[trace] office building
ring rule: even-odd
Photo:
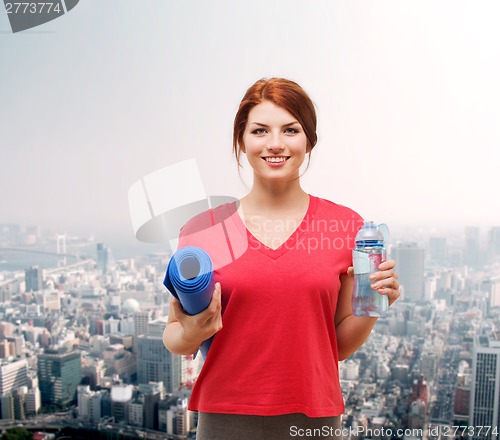
[[[474,267],[478,266],[482,262],[480,256],[480,231],[479,227],[465,227],[465,236],[464,259],[464,264]]]
[[[124,380],[130,382],[132,378],[137,372],[136,355],[124,349],[123,345],[119,344],[111,344],[103,351],[103,358],[105,365],[111,368],[113,373],[119,375]]]
[[[101,402],[104,391],[91,391],[89,386],[77,386],[78,406],[78,417],[83,419],[88,420],[95,422],[99,421],[102,417],[101,406]]]
[[[143,396],[140,396],[128,403],[128,424],[134,426],[143,427],[144,421],[144,401]]]
[[[425,250],[414,243],[402,243],[393,249],[394,257],[398,264],[398,271],[399,281],[403,288],[403,293],[402,300],[412,302],[419,302],[424,300],[424,292],[425,288],[424,275],[424,268]]]
[[[498,337],[477,336],[475,342],[473,353],[472,375],[470,409],[470,426],[499,426],[500,421],[500,341]],[[473,438],[477,440],[490,438],[484,430]]]
[[[500,256],[500,226],[495,226],[497,227],[492,227],[488,232],[488,252],[490,257],[494,258]]]
[[[14,399],[11,393],[4,395],[0,396],[0,418],[3,420],[14,420],[15,416],[14,409]]]
[[[441,265],[445,264],[447,261],[447,239],[444,237],[429,237],[429,258],[432,264]]]
[[[133,398],[133,385],[113,385],[111,389],[111,415],[115,418],[115,422],[126,421],[128,420],[128,409],[129,403]]]
[[[41,395],[40,390],[37,385],[35,388],[29,389],[26,393],[24,397],[25,403],[25,407],[26,415],[33,415],[37,414],[41,407]]]
[[[27,364],[25,360],[19,360],[15,361],[2,361],[0,364],[0,396],[8,394],[22,386],[27,386],[28,384]]]
[[[181,399],[179,398],[176,405],[172,405],[167,411],[166,418],[166,431],[168,434],[179,435],[186,435],[193,425],[193,413],[187,410],[187,399]]]
[[[134,336],[144,335],[148,333],[148,324],[153,321],[153,312],[150,310],[146,311],[138,311],[134,312],[133,316],[134,324]]]
[[[493,308],[500,307],[500,276],[495,277],[486,279],[482,281],[479,289],[487,294],[487,299],[488,309],[490,310]]]
[[[38,266],[32,266],[32,267],[25,269],[25,276],[26,292],[42,290],[43,286],[43,273],[42,269]]]
[[[96,246],[97,254],[97,265],[102,274],[106,274],[108,270],[109,260],[109,256],[110,252],[108,247],[107,247],[102,243],[97,243],[97,248]]]
[[[155,391],[157,392],[152,391],[143,395],[144,420],[144,424],[143,426],[147,429],[158,430],[158,405],[162,397],[161,392]]]
[[[72,403],[76,398],[76,391],[82,377],[81,370],[81,361],[80,352],[76,351],[68,352],[60,352],[53,350],[47,350],[45,353],[38,356],[38,369],[39,385],[43,404],[54,404],[60,407],[65,407]]]
[[[161,324],[153,323],[151,327],[151,334],[138,336],[136,343],[137,357],[137,379],[139,384],[146,384],[150,382],[163,382],[167,392],[171,393],[178,390],[183,379],[182,368],[182,356],[177,356],[166,350],[161,336],[162,330],[166,325],[166,321],[161,321]]]

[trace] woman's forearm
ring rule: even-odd
[[[169,322],[166,327],[163,334],[163,342],[165,346],[171,353],[179,355],[190,355],[195,353],[198,349],[202,342],[194,341],[190,341],[185,338],[183,328],[179,322]]]
[[[345,360],[360,348],[369,336],[378,318],[374,317],[358,317],[353,315],[349,315],[340,323],[336,327],[338,351],[339,361]]]

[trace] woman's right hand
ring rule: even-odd
[[[178,321],[182,328],[182,337],[188,344],[199,345],[204,341],[209,338],[222,329],[221,298],[221,288],[220,283],[216,283],[209,306],[201,312],[195,315],[189,315],[185,313],[179,301],[172,296],[170,307],[170,313],[173,313],[173,318]]]

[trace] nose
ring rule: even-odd
[[[268,146],[267,147],[270,152],[277,153],[283,151],[285,147],[283,142],[279,134],[274,134],[271,138]]]

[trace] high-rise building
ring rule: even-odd
[[[15,418],[14,407],[14,399],[11,393],[8,394],[0,396],[0,418],[3,420],[12,420]]]
[[[477,336],[474,347],[473,354],[472,375],[470,409],[470,426],[484,426],[498,427],[500,423],[500,341],[498,337]],[[491,433],[487,434],[485,429],[484,431],[475,433],[474,439],[479,440],[492,438]]]
[[[32,267],[25,269],[25,276],[26,292],[42,290],[43,286],[43,273],[42,269],[38,266],[32,266]]]
[[[112,416],[114,417],[116,422],[124,421],[128,421],[128,406],[129,402],[133,399],[133,385],[113,385],[111,389],[112,412]]]
[[[102,415],[101,410],[101,401],[104,391],[91,391],[89,386],[77,386],[78,406],[78,417],[84,419],[92,421],[99,421]]]
[[[143,427],[144,421],[144,400],[143,396],[139,396],[139,397],[129,402],[128,407],[128,424],[134,426]]]
[[[13,362],[3,361],[0,365],[0,396],[8,394],[22,386],[27,386],[28,384],[27,362],[24,360],[18,360]]]
[[[143,395],[144,421],[143,426],[147,429],[158,430],[158,404],[161,399],[161,392],[151,392]]]
[[[134,336],[144,335],[148,333],[148,326],[153,320],[153,313],[152,309],[147,311],[138,311],[134,312],[133,316],[134,324]]]
[[[107,247],[102,243],[97,243],[97,265],[101,273],[106,274],[108,269],[109,259],[109,248]]]
[[[496,307],[500,307],[500,277],[498,276],[496,277],[488,278],[482,281],[479,289],[487,294],[488,306],[489,309]]]
[[[403,300],[413,302],[423,301],[424,297],[425,284],[424,279],[424,268],[425,250],[413,242],[411,243],[402,243],[393,249],[394,257],[398,265],[397,269],[400,283],[403,287]]]
[[[166,422],[166,430],[168,434],[181,435],[186,435],[193,423],[193,413],[187,410],[187,398],[182,399],[178,398],[176,406],[172,405],[168,411],[167,409]]]
[[[447,241],[445,237],[429,237],[429,253],[430,261],[435,264],[442,264],[446,263],[447,257]]]
[[[464,259],[464,263],[471,266],[476,266],[481,263],[480,252],[480,231],[479,227],[474,227],[470,226],[465,228],[465,238]]]
[[[17,420],[26,420],[25,405],[25,396],[28,390],[26,385],[17,389],[12,392],[14,407],[14,418]]]
[[[137,337],[137,379],[139,384],[145,384],[151,382],[163,382],[167,392],[171,393],[178,390],[182,381],[182,357],[174,355],[165,348],[161,334],[156,334],[157,326],[153,324],[152,329],[154,334],[145,334]],[[166,325],[166,321],[163,321],[163,329]]]
[[[76,399],[76,390],[81,380],[81,361],[80,352],[76,351],[68,352],[61,352],[54,350],[47,350],[45,353],[38,356],[38,369],[39,385],[43,404],[54,404],[64,408]]]
[[[37,414],[41,407],[41,394],[37,385],[35,388],[29,389],[25,395],[25,399],[26,415],[33,415]]]
[[[495,257],[500,256],[500,226],[495,226],[497,227],[492,227],[488,232],[488,249],[490,257]]]

